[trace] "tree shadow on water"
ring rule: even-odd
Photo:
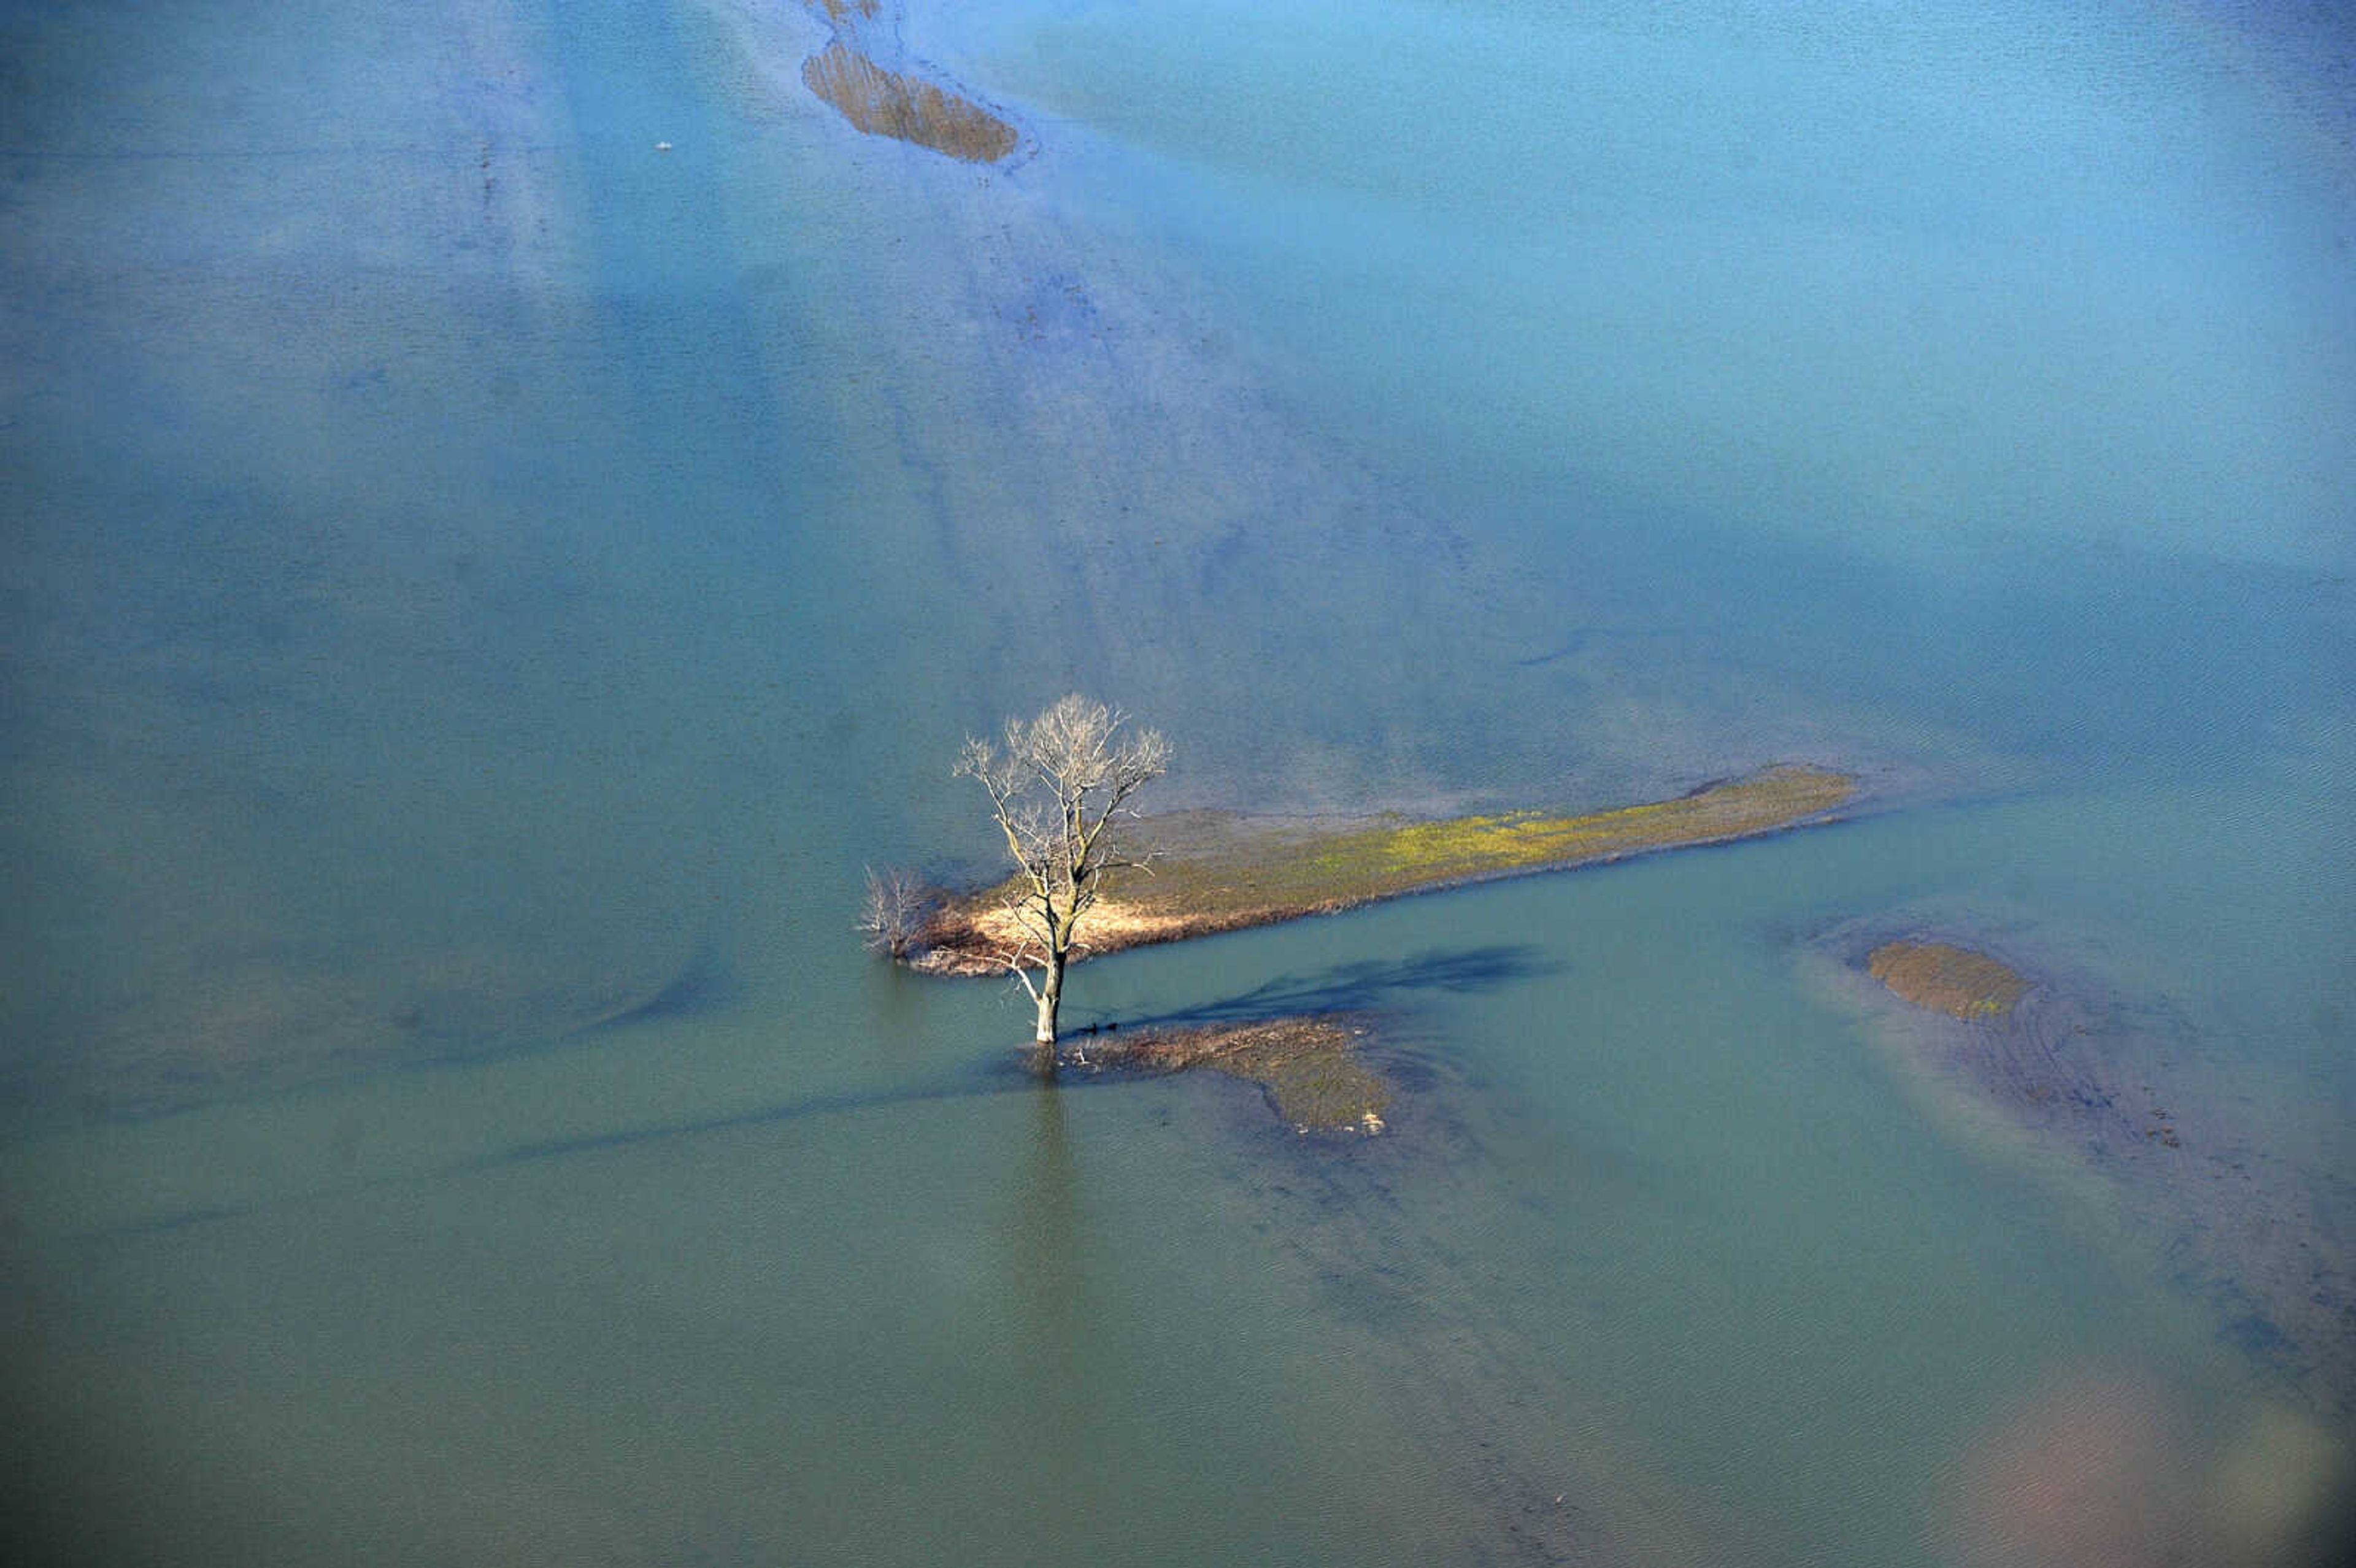
[[[1069,1034],[1121,1027],[1179,1026],[1274,1019],[1312,1013],[1370,1012],[1422,991],[1462,995],[1489,991],[1563,967],[1529,945],[1496,944],[1464,949],[1435,949],[1408,958],[1348,963],[1306,975],[1283,975],[1231,996],[1165,1013],[1091,1025]],[[820,1092],[791,1100],[677,1121],[627,1125],[489,1148],[443,1168],[442,1175],[477,1172],[563,1158],[620,1152],[640,1147],[883,1108],[1012,1093],[1039,1094],[1036,1074],[1012,1052],[1004,1052],[929,1080],[879,1088]],[[195,1209],[108,1229],[112,1235],[163,1232],[255,1212],[258,1205]],[[1039,1135],[1042,1147],[1052,1151],[1060,1139],[1061,1114],[1050,1093],[1041,1115],[1051,1117]],[[678,1010],[668,990],[623,1016],[629,1022]],[[707,985],[699,977],[685,988],[699,1001]]]
[[[1560,962],[1546,959],[1535,945],[1502,944],[1465,949],[1436,949],[1405,959],[1360,961],[1306,975],[1282,975],[1233,996],[1160,1014],[1117,1020],[1101,1019],[1083,1028],[1183,1026],[1279,1018],[1303,1014],[1371,1011],[1419,991],[1463,995],[1492,991],[1519,981],[1560,971]]]

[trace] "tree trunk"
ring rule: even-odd
[[[1047,957],[1044,974],[1038,990],[1038,1009],[1035,1042],[1039,1049],[1052,1058],[1058,1041],[1058,1013],[1066,957],[1061,952],[1051,952]]]

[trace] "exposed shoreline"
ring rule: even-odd
[[[1421,821],[1382,818],[1310,827],[1212,814],[1147,822],[1141,836],[1165,850],[1149,876],[1130,879],[1082,917],[1077,957],[1279,923],[1394,898],[1498,879],[1623,860],[1635,856],[1752,838],[1836,820],[1861,798],[1856,776],[1810,765],[1780,765],[1665,800],[1573,816],[1526,812]],[[922,926],[906,962],[923,973],[966,976],[1001,974],[1019,941],[1006,909],[1010,884],[945,898]]]

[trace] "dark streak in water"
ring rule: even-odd
[[[1036,1090],[1037,1079],[1012,1065],[976,1081],[916,1085],[877,1092],[850,1092],[828,1094],[716,1116],[679,1123],[652,1125],[513,1146],[477,1157],[447,1168],[444,1174],[475,1172],[753,1127],[785,1124],[809,1117],[844,1114],[891,1106],[938,1102]]]
[[[212,1206],[112,1228],[102,1233],[111,1239],[126,1239],[168,1233],[214,1221],[244,1218],[260,1211],[262,1206],[249,1204]]]
[[[576,1039],[633,1026],[706,1015],[721,1008],[734,1000],[737,990],[734,977],[713,950],[708,947],[700,951],[672,979],[647,997],[573,1030],[567,1039]]]
[[[1276,1018],[1308,1013],[1367,1012],[1402,992],[1434,991],[1461,994],[1492,990],[1514,982],[1558,971],[1560,965],[1539,960],[1537,948],[1525,945],[1499,944],[1477,948],[1431,951],[1404,960],[1344,964],[1311,976],[1281,976],[1235,996],[1166,1013],[1122,1021],[1138,1025],[1169,1026]]]
[[[1491,989],[1547,971],[1532,947],[1501,944],[1460,950],[1436,950],[1404,960],[1342,965],[1310,976],[1281,976],[1250,990],[1180,1011],[1121,1021],[1136,1026],[1226,1022],[1317,1012],[1369,1011],[1385,999],[1420,990],[1463,993]],[[1035,1090],[1037,1079],[1012,1060],[980,1066],[956,1078],[878,1091],[845,1091],[687,1121],[631,1126],[508,1146],[410,1179],[430,1179],[626,1149],[750,1128],[780,1125],[812,1117]],[[723,1004],[730,983],[717,963],[705,954],[647,1000],[574,1032],[574,1036],[669,1018]],[[119,1239],[160,1233],[261,1212],[264,1205],[212,1206],[112,1228],[102,1233]],[[1105,1086],[1141,1080],[1115,1075],[1068,1078],[1068,1088]]]
[[[1038,1079],[1017,1062],[984,1067],[958,1079],[880,1091],[821,1094],[726,1115],[675,1123],[627,1126],[593,1134],[512,1145],[415,1175],[386,1177],[302,1195],[277,1202],[209,1206],[79,1233],[81,1239],[130,1239],[166,1233],[220,1221],[236,1220],[369,1188],[402,1185],[766,1125],[778,1125],[809,1118],[887,1107],[1036,1091]],[[1077,1088],[1126,1081],[1076,1079],[1067,1086]]]
[[[1455,951],[1436,950],[1405,960],[1348,963],[1309,976],[1282,976],[1246,992],[1189,1008],[1127,1020],[1100,1019],[1085,1027],[1085,1032],[1136,1027],[1280,1019],[1307,1013],[1365,1012],[1404,991],[1434,990],[1460,994],[1488,990],[1559,967],[1538,960],[1536,947],[1499,944]],[[1026,1069],[1011,1061],[987,1066],[961,1080],[875,1092],[849,1092],[683,1123],[631,1128],[524,1145],[478,1157],[453,1169],[477,1170],[830,1115],[881,1107],[1035,1090],[1039,1081]],[[1072,1078],[1066,1088],[1128,1081],[1119,1078]]]
[[[1583,653],[1605,638],[1668,638],[1678,635],[1675,630],[1667,628],[1649,628],[1615,632],[1605,628],[1587,627],[1574,632],[1560,645],[1551,651],[1513,660],[1515,667],[1529,668],[1541,667]]]
[[[1386,998],[1419,989],[1460,993],[1490,989],[1547,971],[1533,948],[1501,944],[1463,950],[1436,950],[1400,961],[1346,964],[1307,976],[1284,976],[1229,997],[1180,1011],[1125,1021],[1137,1026],[1232,1021],[1312,1012],[1367,1011]],[[400,1182],[475,1173],[874,1109],[1034,1091],[1038,1081],[1023,1064],[1011,1059],[977,1066],[956,1077],[883,1090],[831,1093],[693,1120],[631,1126],[508,1146]],[[611,1029],[721,1005],[729,986],[724,972],[706,955],[647,1000],[574,1033]],[[121,1239],[163,1233],[214,1221],[249,1217],[274,1205],[210,1206],[107,1229],[99,1234]],[[1065,1086],[1075,1089],[1141,1082],[1122,1075],[1070,1077]]]

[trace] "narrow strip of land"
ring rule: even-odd
[[[1811,765],[1783,765],[1667,800],[1580,815],[1521,812],[1423,821],[1390,818],[1306,826],[1209,814],[1159,819],[1141,837],[1165,847],[1151,875],[1131,875],[1083,915],[1078,929],[1081,954],[1089,955],[1274,923],[1419,891],[1755,837],[1830,819],[1857,798],[1856,778]],[[916,969],[942,974],[1000,974],[1023,943],[1010,907],[1012,883],[946,900],[926,923],[908,960]]]

